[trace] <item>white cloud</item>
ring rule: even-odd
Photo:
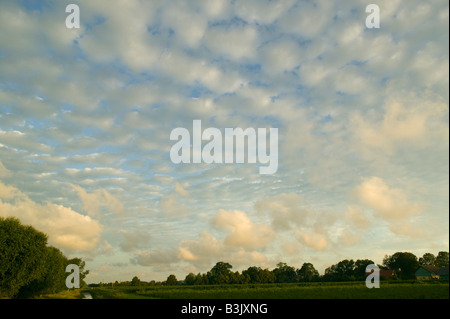
[[[274,231],[268,226],[261,224],[254,224],[245,212],[237,210],[231,211],[226,211],[221,209],[216,215],[213,221],[213,225],[219,229],[232,232],[223,240],[225,245],[241,247],[248,249],[260,248],[265,246],[274,240]]]
[[[354,205],[350,206],[349,205],[347,212],[345,213],[345,217],[349,222],[351,224],[359,228],[366,228],[370,226],[370,222],[361,210],[362,210],[362,208]]]
[[[209,29],[205,36],[205,44],[218,56],[222,56],[234,60],[239,60],[245,58],[251,58],[256,54],[257,46],[257,32],[255,28],[249,24],[245,26],[233,27],[215,27]]]
[[[307,246],[316,250],[324,250],[328,245],[328,241],[325,235],[319,233],[315,233],[305,232],[297,230],[296,234],[299,240],[305,244]]]
[[[0,182],[0,214],[4,217],[15,216],[24,224],[30,224],[38,230],[48,234],[49,238],[49,244],[61,249],[71,251],[91,251],[96,248],[99,243],[102,227],[100,223],[88,216],[82,215],[70,208],[48,202],[44,204],[36,203],[18,189],[4,184]]]
[[[202,231],[199,235],[199,240],[183,240],[179,246],[177,255],[181,260],[190,261],[210,262],[222,255],[224,248],[223,244],[213,235],[207,231]]]
[[[107,191],[103,189],[97,190],[95,192],[89,193],[81,187],[76,185],[72,185],[77,192],[83,204],[83,207],[87,214],[93,217],[99,217],[102,211],[105,209],[109,212],[112,212],[116,214],[122,214],[124,211],[124,207],[123,203],[114,196]]]
[[[255,207],[256,211],[260,214],[265,213],[269,214],[272,220],[272,225],[275,230],[286,230],[301,226],[311,226],[312,219],[316,219],[318,215],[306,207],[306,203],[301,196],[295,193],[285,193],[270,197],[266,197],[256,202]]]
[[[360,201],[373,209],[379,217],[388,220],[397,220],[407,218],[420,212],[421,208],[421,205],[417,203],[412,203],[401,189],[389,187],[380,177],[372,177],[364,180],[362,184],[356,188],[356,193]]]

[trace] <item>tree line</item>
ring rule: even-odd
[[[80,285],[87,285],[83,280],[90,271],[84,270],[85,262],[79,258],[68,259],[59,249],[47,245],[48,236],[30,226],[22,225],[17,218],[10,217],[6,218],[0,217],[0,297],[15,298],[26,298],[41,294],[56,293],[67,288],[65,285],[65,280],[68,275],[65,271],[67,265],[72,264],[78,265],[80,272]]]
[[[158,282],[152,281],[148,283],[140,280],[136,275],[131,282],[116,283],[116,285],[130,285],[134,286],[143,285],[175,285],[179,284],[190,285],[213,285],[236,284],[292,283],[301,282],[329,282],[358,281],[365,280],[366,276],[366,267],[370,264],[375,264],[371,259],[359,259],[355,261],[352,259],[345,259],[325,269],[324,275],[320,275],[312,263],[305,263],[298,269],[283,262],[278,263],[275,268],[271,270],[255,266],[252,266],[242,272],[236,271],[232,271],[233,266],[229,263],[221,261],[216,263],[215,266],[205,273],[190,273],[182,280],[178,280],[174,274],[169,275],[166,281],[162,282]],[[449,252],[440,251],[436,256],[431,253],[426,253],[420,258],[409,252],[397,252],[392,255],[386,255],[383,260],[383,263],[377,265],[380,269],[393,271],[394,275],[391,279],[406,280],[415,279],[415,272],[420,265],[439,267],[449,266]],[[386,278],[381,275],[382,280]]]

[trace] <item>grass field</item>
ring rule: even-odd
[[[82,290],[89,292],[94,299],[449,299],[449,282],[397,282],[381,283],[380,289],[368,289],[362,282],[348,282],[346,283],[320,283],[278,284],[253,285],[195,286],[177,286],[103,287],[87,288]]]

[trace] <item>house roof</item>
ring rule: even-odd
[[[394,270],[388,270],[390,269],[384,270],[386,269],[380,269],[379,271],[379,275],[387,279],[390,279],[394,274]],[[365,272],[366,276],[367,276],[372,273],[368,272]]]
[[[381,269],[380,272],[380,276],[382,276],[386,278],[387,279],[391,278],[394,274],[394,270],[385,270]]]
[[[434,266],[424,265],[422,265],[418,268],[422,268],[433,274],[438,274],[439,272],[439,268]]]
[[[438,273],[439,273],[440,276],[447,275],[448,277],[449,273],[449,266],[444,266],[440,268]]]

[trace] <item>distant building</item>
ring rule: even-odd
[[[440,269],[438,267],[432,266],[422,265],[416,270],[415,275],[417,280],[424,280],[439,279],[440,277],[439,273]],[[447,271],[447,279],[448,277],[448,269]]]
[[[444,279],[449,280],[449,266],[444,266],[439,269],[439,277],[440,279]]]
[[[384,269],[380,269],[380,279],[384,279],[388,280],[392,279],[392,278],[394,275],[394,270]]]
[[[380,279],[383,280],[388,280],[392,279],[395,273],[394,274],[394,270],[384,269],[380,269],[379,271]],[[367,272],[365,273],[366,277],[372,273]]]

